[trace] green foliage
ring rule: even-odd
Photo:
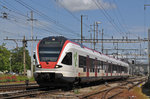
[[[17,76],[17,81],[22,81],[29,80],[26,76]]]
[[[23,47],[20,47],[22,48],[14,49],[12,51],[12,71],[18,73],[22,73],[24,71],[23,60]],[[29,69],[30,69],[31,63],[30,59],[31,61],[31,58],[29,54],[28,50],[26,50],[25,54],[26,52],[26,70]]]
[[[79,92],[80,94],[79,89],[74,89],[74,93],[77,94],[79,94]]]
[[[11,51],[8,50],[5,46],[5,44],[1,44],[3,45],[0,45],[0,71],[4,72],[5,71],[10,71],[10,65],[12,70],[12,71],[16,73],[22,73],[24,71],[23,60],[23,47],[17,48],[19,49],[14,49]],[[30,69],[31,63],[31,58],[27,49],[26,51],[25,49],[26,53],[25,51],[26,55],[26,70],[29,69]]]
[[[30,77],[32,78],[29,78],[29,81],[35,81],[34,77]]]
[[[4,71],[9,70],[10,66],[10,61],[9,60],[10,56],[10,52],[5,46],[5,44],[2,44],[0,47],[0,71]]]
[[[35,77],[29,78],[26,76],[17,76],[17,81],[23,81],[27,80],[31,81],[35,81],[34,78]]]

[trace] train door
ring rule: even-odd
[[[75,74],[74,70],[75,71],[73,63],[73,51],[70,50],[66,52],[61,62],[62,63],[64,68],[63,69],[62,71],[65,73],[67,74],[65,75],[70,75],[68,76],[73,77],[75,76],[74,72]]]
[[[108,63],[108,70],[107,68],[108,72],[107,70],[108,75],[106,76],[111,76],[112,71],[111,68],[111,63]]]
[[[109,64],[111,65],[111,75],[112,77],[113,69],[112,71],[113,64]]]
[[[95,60],[95,64],[94,62],[95,68],[95,77],[97,77],[97,68],[98,62],[96,57]]]
[[[90,63],[89,56],[87,54],[86,63],[87,67],[87,71],[86,74],[88,78],[89,76],[89,67]]]
[[[109,65],[110,64],[106,63],[106,76],[108,76],[108,71]]]

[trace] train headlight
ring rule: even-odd
[[[36,67],[41,68],[42,67],[39,63]]]
[[[61,65],[56,65],[55,68],[61,68],[63,66]]]

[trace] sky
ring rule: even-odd
[[[99,27],[99,32],[100,32],[98,37],[101,38],[101,30],[104,29],[104,38],[118,38],[128,37],[129,38],[147,38],[147,30],[150,26],[150,6],[146,6],[144,11],[144,4],[150,4],[150,0],[0,0],[0,44],[5,43],[8,49],[12,49],[16,47],[15,42],[11,41],[2,40],[6,37],[16,39],[22,39],[24,35],[27,39],[31,39],[31,21],[28,20],[31,18],[31,9],[33,12],[33,37],[36,38],[41,39],[48,36],[64,36],[68,38],[73,39],[80,38],[81,26],[80,22],[81,18],[81,15],[83,15],[83,34],[84,38],[90,38],[90,34],[93,33],[93,26],[95,22],[100,22]],[[140,44],[119,44],[119,48],[139,48]],[[104,44],[104,47],[107,48],[114,49],[118,44]],[[147,47],[147,43],[141,43],[142,51],[144,54]],[[98,50],[102,49],[100,47],[101,44],[97,44],[96,48]],[[28,42],[28,48],[30,51],[31,43],[32,42]],[[7,18],[4,18],[4,13],[7,13]],[[21,48],[22,43],[18,41],[18,43]],[[37,43],[38,42],[34,42],[34,50]],[[85,44],[86,46],[91,47],[91,44]],[[128,52],[123,52],[126,53]]]

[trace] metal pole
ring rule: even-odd
[[[95,37],[95,21],[94,23],[94,40],[93,38],[94,44],[94,51],[95,49],[95,44],[96,46]]]
[[[118,58],[118,42],[117,44],[117,60]]]
[[[31,44],[31,76],[33,76],[33,11],[31,11],[31,41],[32,39]]]
[[[92,39],[92,34],[90,32],[90,39]],[[91,50],[92,48],[92,42],[91,44]]]
[[[81,45],[83,41],[82,39],[84,37],[82,36],[83,34],[82,25],[82,21],[83,15],[81,15]]]
[[[149,71],[148,72],[149,76],[148,74],[149,78],[148,76],[150,82],[150,29],[148,29],[148,63]]]
[[[142,51],[141,46],[141,42],[140,45],[140,56],[142,54],[141,51]]]
[[[102,37],[101,44],[102,42],[101,48],[103,54],[104,45],[103,47],[103,33],[104,29],[102,29]]]
[[[96,21],[96,37],[98,43],[98,23]]]
[[[36,21],[36,19],[33,19],[33,11],[31,11],[31,18],[27,20],[30,21],[31,21],[31,76],[33,76],[33,21]]]
[[[25,42],[25,37],[24,35],[23,44],[23,59],[24,71],[24,75],[26,75],[26,59],[25,48],[26,40]]]
[[[90,39],[92,40],[92,25],[90,25]],[[92,48],[92,43],[91,44],[91,50]],[[89,41],[91,42],[93,41],[91,41]]]

